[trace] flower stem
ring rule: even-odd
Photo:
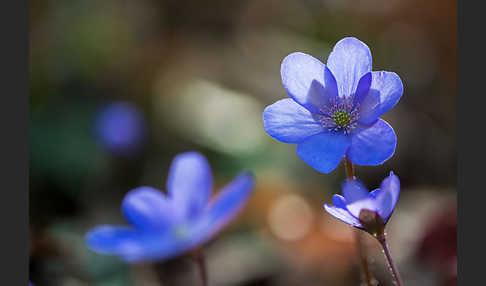
[[[192,256],[194,261],[197,265],[200,279],[200,285],[203,286],[207,286],[208,284],[207,272],[204,254],[203,254],[201,249],[197,249],[192,252]]]
[[[377,237],[377,239],[383,247],[383,251],[387,260],[389,267],[390,270],[396,282],[397,286],[403,286],[403,283],[401,279],[398,271],[391,256],[386,240],[386,234],[384,233]]]
[[[346,156],[344,160],[345,167],[345,171],[347,179],[352,180],[354,180],[355,179],[354,166],[352,162],[351,162]]]
[[[359,253],[362,271],[365,281],[367,286],[373,286],[374,284],[373,282],[374,280],[369,269],[369,267],[366,250],[363,246],[362,236],[360,230],[355,230],[355,239]],[[345,166],[346,176],[348,180],[355,180],[354,166],[352,162],[345,156]]]

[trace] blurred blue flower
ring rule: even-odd
[[[30,286],[34,286],[34,284],[33,283],[29,281],[28,284]]]
[[[378,117],[388,111],[398,102],[402,95],[403,87],[400,77],[393,72],[379,71],[372,72],[372,60],[371,53],[367,45],[355,38],[347,37],[338,42],[329,56],[326,65],[310,55],[298,52],[288,55],[283,61],[281,67],[282,82],[291,99],[282,99],[267,107],[263,113],[264,128],[269,135],[282,142],[297,144],[297,153],[301,159],[320,172],[328,173],[335,169],[345,155],[356,165],[380,165],[393,155],[396,145],[396,134],[388,123]]]
[[[116,226],[108,225],[98,226],[86,234],[86,242],[89,248],[99,253],[104,254],[116,255],[128,262],[166,259],[183,253],[199,246],[211,238],[237,214],[244,205],[254,185],[254,177],[249,173],[243,173],[221,190],[214,199],[209,200],[212,187],[212,176],[210,167],[204,156],[195,152],[188,152],[177,155],[172,162],[167,182],[168,195],[150,187],[140,187],[128,192],[122,203],[122,211],[126,219],[130,222],[132,226]]]
[[[97,115],[95,125],[97,137],[104,147],[111,152],[120,155],[130,155],[137,151],[138,151],[145,139],[146,131],[146,124],[142,112],[134,105],[128,102],[118,101],[111,104],[101,110]]]
[[[399,178],[391,171],[390,175],[382,181],[380,188],[374,190],[370,193],[363,184],[357,180],[348,180],[343,184],[342,191],[342,195],[335,194],[332,199],[334,206],[329,204],[324,204],[325,210],[334,217],[344,222],[357,228],[365,230],[374,235],[380,233],[390,218],[398,200],[400,189],[400,185]]]

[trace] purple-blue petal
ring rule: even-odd
[[[343,158],[343,156],[350,145],[350,137],[340,132],[324,132],[319,134],[314,135],[299,143],[296,150],[299,157],[313,168],[323,173],[329,173],[335,169]]]
[[[325,67],[324,70],[324,84],[314,79],[311,83],[310,87],[307,94],[305,107],[315,113],[321,114],[325,114],[324,110],[326,110],[335,100],[338,96],[337,88],[337,84],[335,79],[329,68]]]
[[[379,209],[377,201],[373,198],[369,197],[369,198],[358,200],[354,202],[347,205],[347,208],[352,215],[357,218],[359,218],[360,212],[364,209],[372,211],[378,212]]]
[[[242,209],[246,203],[252,190],[254,187],[254,176],[248,172],[244,172],[223,188],[210,203],[204,213],[196,224],[195,229],[197,235],[194,240],[198,243],[201,243],[209,239],[213,236],[233,219]]]
[[[289,143],[298,143],[302,141],[306,138],[313,135],[324,131],[321,123],[317,117],[305,108],[295,102],[294,100],[289,98],[280,100],[265,108],[263,115],[264,128],[267,133],[274,138],[282,142]]]
[[[351,137],[351,145],[347,152],[347,156],[350,161],[358,165],[367,165],[374,166],[382,164],[394,154],[396,146],[396,135],[392,127],[385,121],[379,118],[377,121],[370,126],[360,126],[359,129],[354,132]]]
[[[359,103],[360,117],[357,122],[364,124],[369,124],[376,120],[377,118],[391,109],[398,103],[403,93],[403,85],[399,76],[393,72],[380,71],[378,72],[372,72],[372,79],[368,94],[359,99]]]
[[[186,231],[183,235],[177,232],[175,226],[170,232],[144,231],[137,231],[126,227],[110,226],[101,226],[94,229],[87,233],[86,238],[87,246],[92,250],[101,254],[115,255],[126,262],[131,263],[147,261],[165,260],[178,255],[182,254],[198,245],[196,239],[198,235],[190,225],[182,225]]]
[[[170,169],[167,181],[167,187],[169,195],[174,204],[174,209],[182,217],[190,218],[198,215],[203,210],[207,203],[211,193],[212,187],[212,174],[211,169],[207,160],[202,154],[195,152],[188,152],[177,155],[173,160]]]
[[[356,91],[354,94],[353,103],[354,106],[361,103],[363,100],[369,93],[370,88],[372,80],[372,72],[369,72],[364,75],[361,78],[358,83]],[[357,107],[360,109],[361,111],[361,107]]]
[[[374,198],[375,198],[380,194],[381,190],[382,189],[378,188],[374,190],[369,193],[369,197]]]
[[[357,218],[352,216],[348,211],[342,208],[341,208],[327,204],[326,205],[325,203],[324,208],[329,214],[342,221],[350,225],[355,227],[362,228],[361,224]]]
[[[92,250],[102,254],[119,255],[122,253],[135,251],[141,248],[139,233],[134,229],[126,227],[105,225],[101,226],[98,226],[87,233],[85,239],[87,246]]]
[[[400,182],[398,177],[391,172],[390,171],[390,175],[382,181],[380,188],[382,191],[376,198],[379,204],[380,214],[385,223],[388,221],[395,207],[399,197],[400,189]]]
[[[332,201],[333,203],[336,207],[346,209],[346,203],[347,205],[346,199],[342,196],[338,194],[334,194],[332,198]]]
[[[339,96],[350,96],[354,94],[357,88],[359,80],[368,72],[372,71],[372,58],[371,53],[367,45],[356,38],[350,37],[346,37],[339,41],[334,47],[327,60],[327,66],[331,71],[337,82]]]
[[[296,52],[289,55],[282,61],[281,68],[281,72],[282,82],[289,95],[298,103],[306,108],[313,113],[321,113],[320,109],[328,103],[329,98],[337,96],[337,89],[336,80],[333,75],[325,65],[317,59],[309,55],[300,52]]]
[[[131,251],[126,251],[118,253],[118,256],[125,261],[129,263],[155,261],[159,261],[166,260],[173,257],[181,255],[197,246],[192,243],[192,238],[196,235],[191,229],[187,229],[185,236],[177,235],[176,231],[161,233],[152,232],[148,233],[140,233],[140,237],[139,241],[140,247],[132,249]]]
[[[168,197],[158,190],[151,187],[144,186],[135,189],[127,193],[122,203],[122,212],[129,222],[133,224],[136,228],[141,230],[156,229],[160,231],[166,230],[177,218],[176,213]]]
[[[356,201],[368,198],[369,194],[368,190],[367,189],[362,182],[356,179],[352,180],[347,180],[343,183],[342,188],[342,194],[345,199],[347,204],[350,204],[355,202]]]

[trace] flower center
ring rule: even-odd
[[[320,110],[323,114],[320,120],[323,126],[327,128],[331,131],[342,131],[347,134],[353,129],[357,126],[357,121],[359,117],[359,105],[353,105],[353,98],[348,96],[344,96],[341,98],[335,98],[331,99],[329,103],[324,107]]]
[[[188,229],[187,228],[185,225],[178,225],[180,226],[176,226],[173,231],[175,236],[178,238],[182,239],[186,237],[187,237],[188,233]]]
[[[332,118],[338,127],[343,127],[350,124],[351,120],[351,118],[349,114],[344,110],[337,110],[332,116]]]

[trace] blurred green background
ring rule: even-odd
[[[196,268],[186,256],[159,263],[127,265],[112,257],[101,256],[88,250],[83,241],[84,232],[97,224],[125,223],[119,209],[124,194],[137,186],[148,185],[163,189],[170,161],[177,153],[197,149],[209,158],[218,188],[244,169],[252,170],[257,178],[257,186],[243,214],[204,248],[208,261],[210,285],[359,285],[359,271],[351,227],[331,218],[322,208],[339,189],[344,173],[342,165],[329,175],[320,174],[298,158],[294,145],[279,143],[264,132],[261,117],[264,107],[287,96],[280,79],[280,63],[285,56],[294,51],[305,52],[325,61],[334,44],[344,36],[355,36],[369,45],[372,51],[374,70],[394,71],[400,75],[405,87],[404,94],[398,105],[383,117],[394,127],[398,140],[396,154],[383,165],[376,167],[357,167],[357,176],[374,189],[392,169],[401,179],[402,191],[398,206],[388,226],[390,246],[406,285],[456,285],[456,154],[455,131],[457,76],[457,43],[456,0],[313,0],[309,1],[241,0],[178,1],[174,0],[85,0],[61,1],[30,1],[30,278],[37,286],[50,285],[76,286],[87,285],[197,285]],[[376,242],[369,239],[368,245],[372,271],[382,285],[392,285],[385,261]]]

